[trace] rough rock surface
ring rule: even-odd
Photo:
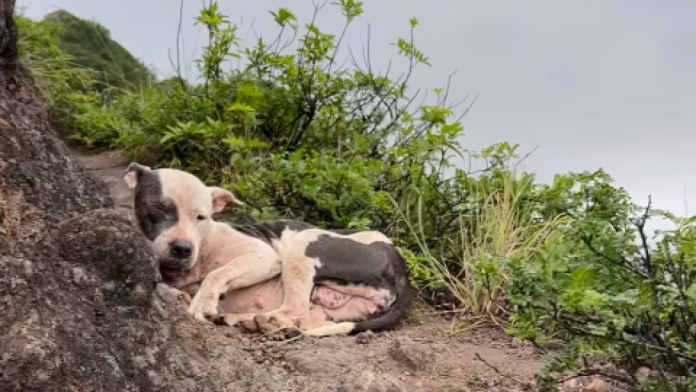
[[[516,345],[503,335],[455,338],[446,335],[447,324],[435,322],[362,338],[338,337],[282,342],[265,341],[261,336],[242,335],[234,329],[195,322],[178,310],[175,297],[161,284],[146,243],[134,227],[127,211],[129,195],[118,180],[122,168],[90,166],[89,157],[81,160],[90,170],[79,164],[51,130],[45,110],[26,71],[17,63],[16,36],[12,20],[14,0],[0,0],[0,391],[360,391],[383,392],[390,391],[521,390],[522,384],[530,381],[540,365],[529,347]],[[492,369],[514,369],[516,382]],[[478,353],[488,364],[476,359]]]

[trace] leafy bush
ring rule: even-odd
[[[512,301],[518,307],[510,332],[541,345],[555,338],[566,342],[564,354],[549,366],[541,385],[552,391],[558,375],[569,372],[584,374],[602,374],[627,385],[657,391],[691,391],[696,387],[696,219],[678,218],[666,212],[651,209],[650,204],[642,209],[633,204],[625,191],[612,186],[610,177],[603,171],[558,176],[553,184],[542,190],[547,210],[560,210],[568,219],[558,229],[557,240],[548,242],[533,259],[512,259],[513,285],[509,291]],[[646,221],[655,217],[669,218],[677,229],[657,233],[651,245],[645,230]],[[636,377],[635,373],[641,367],[652,369],[654,377],[646,379]],[[602,367],[592,359],[599,355],[617,367]]]
[[[447,103],[447,91],[438,88],[436,105],[413,106],[415,95],[408,96],[408,76],[394,80],[350,59],[351,67],[344,67],[338,56],[342,38],[323,33],[313,22],[302,32],[296,17],[286,8],[272,14],[283,31],[269,44],[261,38],[251,47],[242,47],[235,28],[212,2],[196,20],[209,30],[210,41],[197,64],[204,80],[195,86],[180,80],[160,84],[137,94],[122,94],[97,112],[86,111],[78,118],[98,125],[90,128],[81,126],[74,133],[74,138],[90,144],[107,144],[121,149],[133,158],[152,153],[155,161],[189,170],[212,182],[235,185],[241,198],[251,200],[257,214],[281,214],[329,227],[376,227],[396,236],[406,232],[404,225],[393,220],[394,206],[388,201],[391,195],[401,209],[413,203],[415,192],[430,188],[427,228],[429,238],[444,238],[449,232],[445,219],[454,228],[457,200],[443,200],[457,192],[459,182],[470,180],[461,173],[458,178],[442,179],[442,173],[450,167],[448,159],[457,152],[456,139],[462,135],[463,129]],[[410,64],[409,75],[417,65],[429,65],[428,60],[411,41],[397,40],[396,47]],[[346,0],[339,5],[346,16],[346,29],[362,12],[362,3]],[[242,68],[223,72],[225,61],[231,57],[241,58],[246,65]],[[410,23],[414,29],[418,22],[414,19]]]

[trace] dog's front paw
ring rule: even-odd
[[[268,333],[275,330],[282,329],[288,329],[297,328],[299,324],[297,319],[281,311],[276,310],[260,314],[257,314],[254,318],[254,320],[260,330],[264,333]]]
[[[254,329],[259,331],[266,336],[267,339],[274,340],[279,340],[283,341],[297,338],[302,335],[302,332],[295,320],[280,313],[276,313],[272,315],[262,314],[254,315],[253,324],[255,324]],[[246,330],[251,330],[247,326],[243,324]]]
[[[196,295],[192,301],[187,311],[187,313],[197,320],[202,321],[209,321],[216,320],[218,315],[217,305],[214,300],[207,300]]]

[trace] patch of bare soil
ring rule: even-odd
[[[110,151],[98,154],[90,155],[75,154],[79,163],[94,175],[105,183],[109,190],[110,195],[117,209],[131,211],[133,202],[133,195],[132,191],[128,189],[123,180],[124,172],[130,162],[117,152]]]
[[[468,333],[454,333],[452,322],[415,310],[410,320],[399,330],[377,334],[362,334],[356,337],[331,337],[285,341],[275,341],[260,335],[245,334],[233,327],[211,326],[210,334],[202,333],[199,327],[190,329],[191,339],[214,340],[214,345],[241,347],[257,365],[285,381],[287,391],[367,391],[371,392],[390,391],[512,391],[534,390],[534,376],[542,369],[543,361],[531,346],[517,342],[499,330],[483,329]],[[109,152],[96,155],[77,155],[78,161],[107,185],[117,208],[129,211],[132,207],[132,192],[125,186],[122,177],[128,161],[116,153]],[[568,391],[594,391],[586,386],[593,380],[587,380],[562,389]],[[186,327],[178,332],[187,335]]]
[[[503,334],[495,331],[483,331],[467,336],[448,335],[449,325],[436,319],[417,325],[410,323],[396,331],[377,334],[362,334],[355,337],[331,337],[284,342],[264,341],[263,337],[244,334],[237,335],[236,339],[247,348],[255,361],[266,366],[277,366],[287,370],[289,378],[310,376],[319,383],[336,382],[336,391],[349,390],[351,386],[364,391],[523,391],[526,384],[532,385],[533,378],[542,366],[531,347],[517,344]]]

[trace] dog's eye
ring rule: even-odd
[[[202,215],[198,215],[197,218],[198,221],[202,221],[207,219],[206,217]]]

